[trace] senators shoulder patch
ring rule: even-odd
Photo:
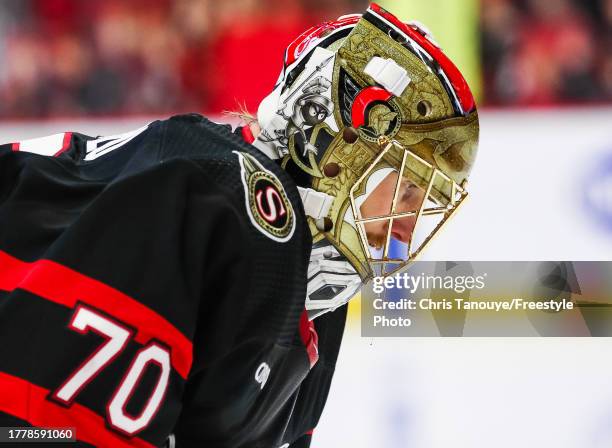
[[[296,226],[294,211],[282,184],[276,175],[267,169],[254,157],[247,153],[234,151],[238,157],[241,168],[241,177],[245,192],[245,201],[248,214],[252,223],[261,233],[277,242],[287,242],[292,236]]]

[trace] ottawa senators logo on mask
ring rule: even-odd
[[[245,190],[246,208],[251,221],[255,227],[268,237],[279,242],[285,242],[291,238],[295,229],[295,216],[292,206],[280,181],[273,173],[263,167],[254,157],[247,153],[233,151],[238,156],[241,167],[241,177]]]

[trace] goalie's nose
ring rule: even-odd
[[[391,230],[391,235],[397,240],[401,241],[405,243],[409,243],[412,237],[413,232],[416,224],[416,219],[413,215],[409,217],[407,217],[394,220]]]

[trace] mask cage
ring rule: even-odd
[[[455,213],[468,195],[467,191],[439,169],[396,141],[383,141],[379,142],[379,146],[387,144],[350,190],[351,205],[362,248],[373,276],[389,276],[416,260],[437,233]],[[377,226],[377,239],[383,242],[382,247],[374,248],[370,243],[373,232],[371,228]],[[368,213],[364,208],[365,201],[379,201],[374,208],[382,213]],[[417,188],[419,192],[412,199],[404,200],[407,195],[401,191]],[[379,188],[383,190],[374,194]],[[396,239],[401,235],[401,240]]]

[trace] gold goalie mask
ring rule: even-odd
[[[347,259],[363,282],[376,275],[388,275],[415,259],[464,201],[467,195],[466,182],[476,156],[479,130],[477,113],[471,92],[460,72],[445,55],[422,26],[404,23],[376,4],[372,4],[365,14],[345,16],[307,30],[287,48],[282,72],[273,92],[261,102],[258,112],[258,119],[262,132],[253,144],[271,158],[277,159],[299,184],[315,245],[330,244],[329,248]]]

